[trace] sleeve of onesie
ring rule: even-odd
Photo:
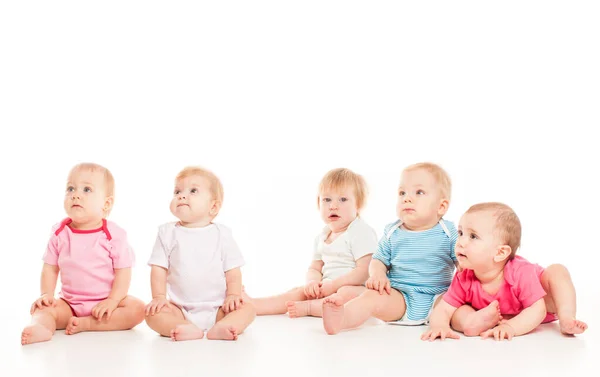
[[[455,274],[448,290],[443,296],[443,300],[452,306],[457,308],[465,304],[467,300],[467,296],[466,291],[469,287],[467,275],[468,270],[464,270]]]
[[[514,276],[517,286],[517,298],[522,304],[524,309],[525,308],[529,307],[534,303],[547,295],[541,284],[535,265],[529,263],[528,265],[522,266],[515,272]]]
[[[230,229],[222,225],[220,226],[221,236],[222,259],[223,263],[223,271],[227,272],[232,269],[243,266],[245,262],[238,246],[233,237]]]
[[[366,224],[356,224],[360,226],[355,229],[352,229],[352,233],[350,236],[350,251],[351,251],[355,261],[359,260],[361,258],[366,255],[373,254],[377,250],[378,244],[376,232],[371,227]]]
[[[53,233],[48,242],[47,247],[42,259],[43,259],[44,263],[51,265],[58,265],[58,258],[59,254],[58,243],[58,237]]]
[[[133,250],[128,242],[126,231],[120,228],[110,229],[110,231],[112,238],[109,243],[109,250],[110,256],[113,262],[113,268],[116,269],[129,268],[133,267],[135,260],[135,256]]]
[[[384,265],[389,267],[391,263],[391,245],[389,241],[386,236],[393,226],[396,226],[396,223],[389,225],[385,227],[383,235],[380,239],[377,247],[377,251],[374,253],[372,258],[381,261]]]
[[[312,259],[313,261],[322,260],[322,255],[319,249],[320,237],[321,236],[316,236],[314,242],[313,254]]]
[[[169,267],[169,260],[168,255],[169,251],[165,244],[163,228],[161,227],[158,232],[154,246],[148,264],[150,266],[154,265],[168,269]]]
[[[450,256],[453,262],[457,262],[457,259],[455,253],[455,247],[457,242],[458,236],[458,232],[454,224],[454,223],[448,221],[447,224],[448,225],[448,229],[450,232]]]

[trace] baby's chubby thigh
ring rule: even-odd
[[[369,289],[364,292],[360,297],[368,303],[372,308],[372,316],[376,318],[387,322],[398,320],[403,317],[406,311],[406,303],[403,294],[399,291],[391,287],[389,295],[387,292],[380,293],[377,291]]]

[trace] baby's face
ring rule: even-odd
[[[410,230],[425,230],[433,227],[444,213],[445,209],[442,205],[443,201],[441,195],[441,190],[434,177],[428,171],[421,169],[403,172],[398,192],[397,211],[397,215],[402,221],[404,226]]]
[[[464,269],[470,269],[479,272],[484,272],[494,267],[494,257],[502,243],[495,230],[496,224],[496,219],[491,211],[479,211],[464,214],[459,223],[458,232],[459,236],[455,248],[455,253],[460,266]]]
[[[214,207],[215,201],[210,192],[210,183],[205,177],[199,176],[188,176],[176,182],[173,198],[170,205],[171,212],[184,223],[190,223],[209,222],[213,216],[214,212]]]
[[[69,176],[66,189],[64,203],[64,207],[67,214],[73,221],[73,227],[97,225],[104,217],[112,202],[112,198],[106,196],[106,184],[104,180],[104,174],[97,171],[85,170],[81,170],[75,172]]]
[[[321,217],[328,227],[334,232],[342,231],[357,217],[358,213],[356,197],[352,188],[345,187],[347,188],[336,189],[327,189],[319,194],[319,206]]]

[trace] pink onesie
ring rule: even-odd
[[[111,291],[113,281],[115,276],[114,269],[131,268],[134,262],[134,254],[127,241],[126,232],[114,223],[103,219],[103,227],[93,230],[81,230],[73,229],[68,225],[73,221],[68,218],[53,227],[53,233],[48,243],[47,249],[43,257],[45,263],[59,266],[62,286],[59,296],[68,303],[77,317],[89,316],[93,307],[103,300],[107,298]]]
[[[475,276],[473,270],[465,270],[456,273],[449,289],[443,298],[450,305],[457,308],[465,304],[471,305],[474,309],[479,310],[486,307],[494,300],[498,299],[501,315],[516,315],[546,295],[540,281],[540,276],[544,272],[544,268],[536,264],[531,263],[519,256],[506,263],[504,270],[504,281],[498,292],[494,295],[489,294],[483,290],[481,283]],[[557,319],[556,315],[548,312],[542,323],[550,322]]]

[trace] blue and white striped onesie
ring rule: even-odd
[[[423,321],[427,319],[434,302],[434,297],[445,292],[449,287],[454,273],[456,258],[454,249],[458,236],[456,228],[452,222],[442,219],[434,227],[423,231],[411,231],[401,228],[401,222],[397,221],[386,226],[384,234],[378,245],[378,249],[373,258],[379,260],[388,267],[388,277],[392,287],[403,294],[406,305],[406,315],[402,318],[412,321]]]

